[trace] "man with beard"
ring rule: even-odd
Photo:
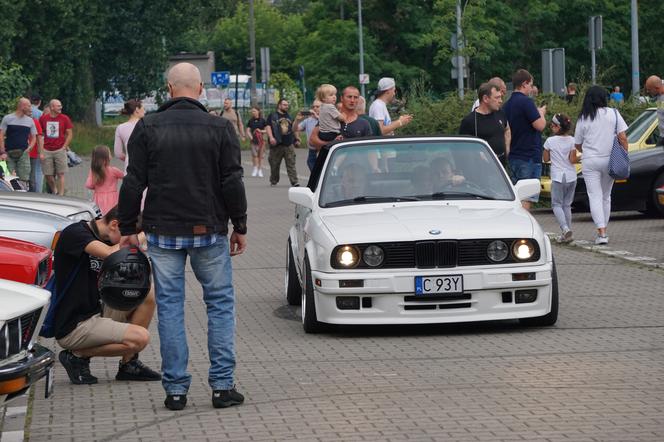
[[[294,146],[299,144],[299,139],[296,139],[293,129],[293,118],[288,114],[289,104],[287,100],[282,98],[278,102],[276,111],[268,116],[266,129],[270,146],[268,158],[271,170],[270,177],[270,182],[271,186],[276,186],[279,181],[279,170],[283,158],[286,165],[287,172],[291,185],[295,187],[299,186],[296,168],[296,156]]]

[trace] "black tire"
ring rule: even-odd
[[[313,284],[308,257],[305,256],[304,271],[304,275],[303,279],[304,285],[301,298],[302,321],[304,331],[311,334],[318,333],[324,330],[324,324],[318,321],[316,311]]]
[[[663,185],[664,185],[664,173],[661,173],[654,181],[651,189],[649,189],[649,197],[647,200],[647,208],[646,212],[650,215],[664,217],[664,205],[659,202],[658,195],[655,190]]]
[[[552,264],[552,287],[551,310],[548,314],[540,317],[528,318],[523,318],[519,319],[520,324],[525,326],[538,327],[551,326],[555,324],[557,320],[559,307],[559,302],[558,283],[556,265],[555,266],[555,259]]]
[[[289,305],[296,306],[300,305],[302,300],[302,288],[299,281],[293,257],[290,238],[289,237],[287,244],[287,268],[285,274],[285,286],[286,298]]]

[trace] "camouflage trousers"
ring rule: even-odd
[[[287,172],[291,185],[295,185],[298,183],[298,179],[296,169],[296,157],[295,150],[293,145],[277,145],[273,146],[270,146],[268,157],[268,161],[270,165],[271,172],[270,173],[270,183],[275,186],[279,181],[280,176],[279,174],[282,158],[285,162]]]

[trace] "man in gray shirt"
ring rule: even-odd
[[[664,84],[661,78],[655,75],[651,75],[646,81],[645,86],[646,91],[651,97],[655,97],[657,108],[657,114],[659,122],[659,131],[660,135],[657,145],[664,145]]]
[[[15,171],[19,178],[27,187],[29,182],[31,169],[30,164],[29,153],[35,147],[37,130],[34,121],[31,117],[31,103],[29,99],[25,98],[19,98],[15,113],[4,116],[0,124],[0,160],[6,159],[9,171]]]

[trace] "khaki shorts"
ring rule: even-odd
[[[94,347],[109,344],[117,344],[122,343],[124,336],[129,325],[126,321],[132,312],[119,311],[104,307],[103,315],[97,314],[84,321],[79,322],[74,330],[64,337],[56,341],[60,346],[69,350],[76,350]]]
[[[45,176],[53,176],[57,174],[64,174],[68,172],[68,166],[66,150],[67,149],[61,148],[54,151],[44,150],[44,160],[42,160],[42,171]]]
[[[7,165],[10,171],[15,171],[20,180],[25,181],[29,181],[31,168],[29,154],[26,150],[15,149],[13,150],[7,150]]]

